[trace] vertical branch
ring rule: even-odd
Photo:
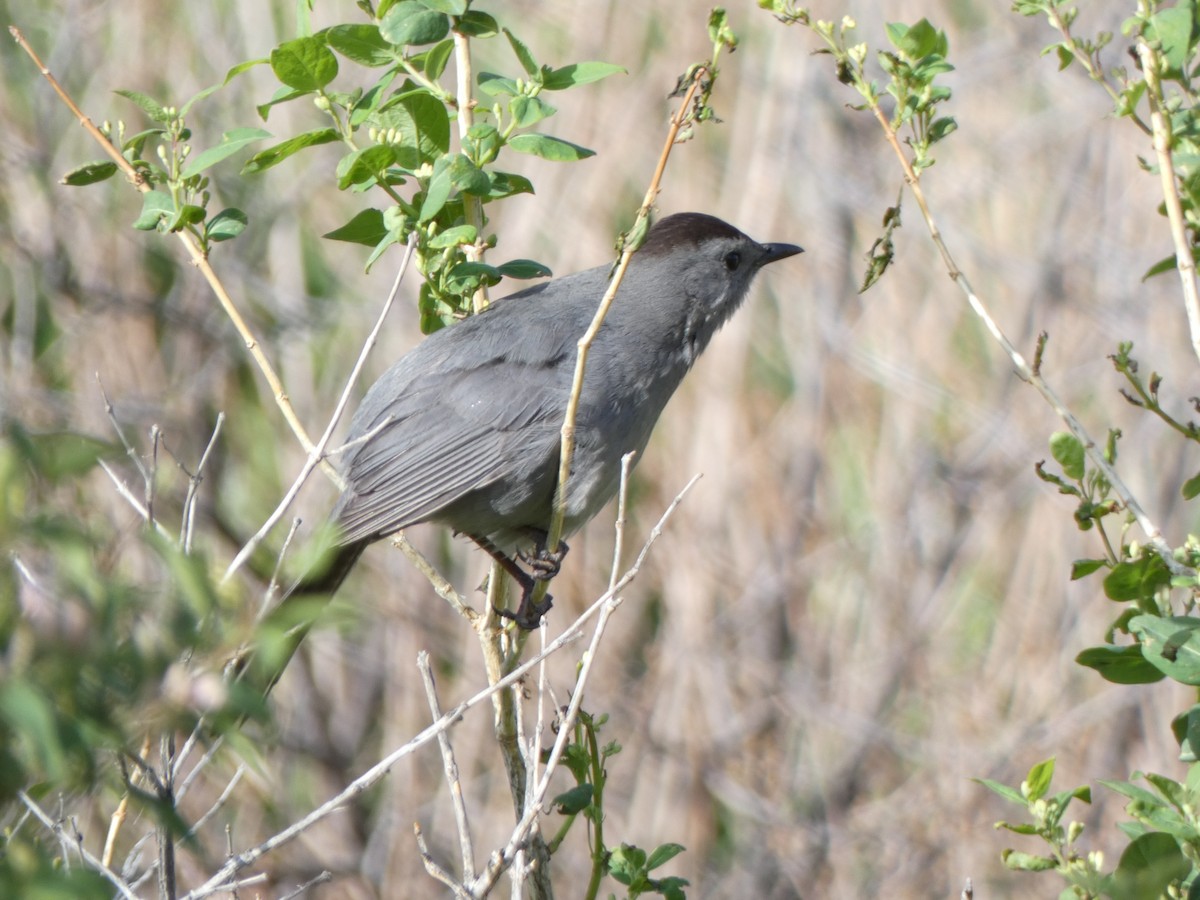
[[[177,892],[175,866],[174,837],[168,818],[163,814],[158,825],[159,860],[158,873],[159,895],[166,900],[176,900]],[[158,786],[158,800],[168,809],[173,809],[175,804],[174,789],[174,767],[173,763],[175,748],[173,732],[163,735],[160,744],[160,760],[162,767],[162,774]]]
[[[1176,265],[1183,293],[1193,351],[1200,361],[1200,293],[1198,295],[1196,265],[1187,236],[1181,199],[1176,181],[1172,151],[1172,138],[1170,121],[1163,111],[1163,96],[1159,73],[1160,59],[1143,38],[1138,40],[1137,49],[1147,87],[1154,148],[1157,157],[1162,192],[1175,251]]]
[[[672,117],[662,151],[631,232],[635,237],[626,243],[616,268],[589,327],[577,344],[577,357],[568,404],[561,431],[560,461],[552,516],[545,545],[550,550],[556,550],[563,536],[567,497],[567,487],[574,453],[576,420],[587,361],[591,346],[604,321],[635,252],[640,246],[652,206],[657,197],[670,153],[682,127],[688,120],[695,95],[710,73],[706,66],[698,66],[692,74],[691,82],[678,109]],[[548,582],[542,581],[535,586],[533,597],[535,606],[542,601],[548,591]]]
[[[475,104],[472,94],[472,57],[469,37],[455,30],[453,34],[456,63],[456,95],[457,121],[460,144],[466,150],[468,133],[473,123],[473,112]],[[484,250],[482,239],[484,221],[482,200],[474,194],[462,194],[465,222],[476,229],[476,242],[465,248],[466,257],[473,262],[482,261]],[[482,283],[473,296],[473,312],[478,313],[488,306],[487,286]]]

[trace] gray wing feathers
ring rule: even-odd
[[[569,386],[558,376],[531,381],[514,372],[511,358],[500,367],[486,366],[419,378],[405,378],[402,371],[391,382],[392,402],[370,404],[370,409],[352,425],[350,439],[379,429],[353,453],[345,469],[350,484],[334,513],[344,542],[380,537],[429,518],[473,490],[489,486],[511,474],[523,462],[516,456],[538,446],[529,430],[543,423],[548,431],[558,431]]]

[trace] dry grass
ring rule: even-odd
[[[764,274],[745,310],[716,341],[666,414],[637,475],[634,541],[693,472],[704,473],[615,622],[586,706],[612,714],[605,734],[625,745],[610,767],[609,840],[687,845],[670,869],[691,879],[693,897],[954,897],[969,874],[983,897],[1059,890],[1003,871],[993,821],[1012,813],[969,779],[975,775],[1016,782],[1032,762],[1057,753],[1061,784],[1177,768],[1167,721],[1189,701],[1181,689],[1110,687],[1072,663],[1115,615],[1095,583],[1069,584],[1069,561],[1098,551],[1071,523],[1069,503],[1033,477],[1056,421],[972,320],[907,205],[895,269],[869,294],[855,294],[862,258],[901,182],[888,150],[805,36],[742,3],[732,13],[744,45],[725,61],[715,103],[725,122],[678,151],[659,208],[714,212],[761,239],[800,242],[808,253]],[[887,14],[909,22],[925,14],[950,32],[958,134],[946,143],[925,184],[950,243],[1016,344],[1028,350],[1042,328],[1052,335],[1044,370],[1096,434],[1119,425],[1129,462],[1122,472],[1170,536],[1195,526],[1176,489],[1194,468],[1160,427],[1124,404],[1106,355],[1130,338],[1181,409],[1195,371],[1171,278],[1138,280],[1170,247],[1150,178],[1135,163],[1149,149],[1078,72],[1060,73],[1037,53],[1051,35],[993,3],[907,2]],[[92,378],[98,370],[128,422],[161,424],[174,446],[200,452],[214,413],[236,395],[243,361],[232,332],[174,247],[128,229],[138,198],[117,186],[79,192],[54,185],[56,175],[97,154],[11,46],[3,53],[0,290],[19,324],[47,303],[63,332],[52,350],[66,383],[47,384],[31,361],[27,328],[0,346],[0,406],[34,426],[107,430]],[[428,722],[414,655],[426,647],[438,663],[444,702],[468,694],[484,680],[474,640],[396,553],[377,547],[344,591],[360,621],[313,639],[278,691],[279,747],[239,794],[232,828],[242,844],[295,817]],[[550,130],[599,151],[599,157],[571,167],[518,160],[539,189],[497,211],[498,257],[535,256],[563,274],[607,259],[614,230],[627,223],[655,160],[675,76],[707,50],[700,10],[619,0],[603,5],[511,3],[496,13],[537,23],[522,34],[547,62],[605,58],[631,73],[563,96]],[[218,253],[215,264],[254,315],[303,418],[318,430],[391,274],[360,275],[357,251],[313,240],[346,219],[353,201],[328,191],[333,151],[302,157],[242,190],[259,228]],[[110,89],[123,86],[182,98],[289,35],[289,3],[178,4],[132,0],[117,7],[71,2],[8,9],[94,118],[134,117]],[[416,819],[449,859],[453,822],[435,751],[396,771],[372,799],[268,862],[280,889],[328,866],[338,877],[313,897],[431,896],[408,829]],[[487,714],[479,713],[453,733],[482,848],[500,842],[512,817]],[[556,590],[558,625],[606,585],[611,516],[579,536]],[[207,485],[218,511],[243,534],[272,506],[278,485],[247,485],[228,462]],[[238,428],[223,453],[274,456],[283,482],[302,459],[277,419]],[[266,83],[256,75],[211,100],[197,132],[250,123]],[[480,556],[430,530],[413,534],[467,591],[483,576]],[[376,373],[417,339],[411,306],[398,316],[371,364]],[[1114,849],[1121,804],[1098,792],[1091,846]],[[92,511],[130,530],[131,514],[97,481]],[[587,878],[579,840],[555,860],[567,886]],[[304,104],[275,111],[268,128],[314,127]],[[353,18],[353,4],[319,4],[322,23]],[[330,496],[323,487],[307,497],[307,518],[318,522]],[[573,663],[562,658],[554,671],[561,700]]]

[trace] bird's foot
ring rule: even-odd
[[[550,551],[545,545],[546,536],[542,535],[535,549],[519,551],[517,557],[529,567],[531,578],[540,581],[549,581],[559,573],[562,562],[569,548],[565,541],[559,541],[558,550]]]
[[[539,627],[541,619],[551,608],[553,604],[553,598],[549,593],[544,594],[540,602],[534,603],[532,597],[534,584],[531,582],[523,587],[521,602],[515,612],[507,609],[494,608],[496,613],[503,618],[513,621],[517,626],[526,631],[531,631]]]

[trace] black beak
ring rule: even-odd
[[[795,245],[783,243],[772,243],[763,245],[766,252],[759,265],[765,265],[804,252],[802,247]]]

